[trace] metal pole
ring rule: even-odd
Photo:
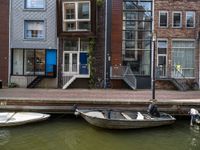
[[[104,88],[106,88],[106,86],[107,82],[106,84],[107,80],[106,82],[107,77],[106,72],[107,74],[107,10],[108,12],[107,7],[107,0],[105,0],[105,42],[104,57]]]
[[[151,71],[153,71],[152,76],[152,99],[155,100],[155,58],[156,44],[156,38],[153,38],[153,57],[152,62],[153,68],[152,66],[153,70]]]

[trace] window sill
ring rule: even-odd
[[[164,27],[160,26],[158,27],[162,29],[167,29],[168,27],[169,26]]]
[[[184,27],[180,26],[182,27],[172,27],[172,29],[182,29]]]
[[[195,29],[195,27],[186,27],[186,29]]]
[[[46,41],[46,39],[25,39],[22,41]]]
[[[26,11],[39,12],[45,12],[46,10],[46,8],[42,9],[43,8],[39,9],[41,8],[24,8],[23,12],[24,10],[26,13]]]

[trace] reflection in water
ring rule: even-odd
[[[0,130],[0,146],[5,145],[7,143],[8,143],[10,136],[10,131],[8,130]]]
[[[22,126],[13,127],[0,130],[0,150],[67,150],[162,150],[200,150],[200,131],[199,126],[196,126],[191,129],[187,121],[183,121],[177,120],[176,123],[171,126],[160,127],[154,128],[145,129],[129,130],[107,130],[94,127],[89,124],[84,120],[79,118],[65,116],[61,118],[56,116],[46,121],[38,123],[33,124],[29,124]]]
[[[191,134],[190,141],[190,146],[189,150],[199,149],[198,148],[199,146],[199,142],[200,138],[199,139],[200,127],[197,125],[193,125],[195,126],[190,127]]]

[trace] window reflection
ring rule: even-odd
[[[147,1],[143,0],[137,1],[138,0],[131,1],[133,0],[124,0],[123,5],[123,32],[122,37],[123,41],[122,44],[122,48],[123,64],[126,65],[130,65],[132,69],[132,70],[135,74],[144,75],[150,75],[150,57],[151,44],[152,22],[152,4],[151,0]]]
[[[25,55],[24,70],[24,74],[27,75],[34,75],[34,50],[31,50],[25,49]]]

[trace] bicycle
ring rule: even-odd
[[[106,85],[104,85],[105,83],[104,82],[105,80],[101,78],[97,78],[95,82],[95,88],[99,89],[104,88],[112,88],[112,84],[110,80],[111,79],[106,78]]]

